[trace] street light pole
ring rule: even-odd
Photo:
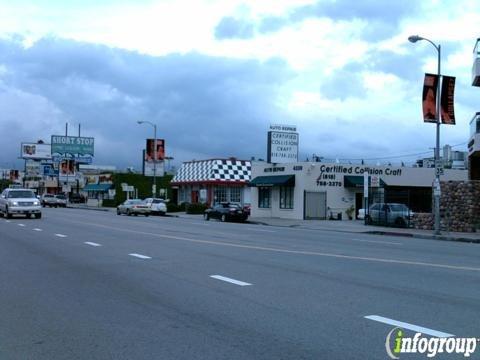
[[[430,40],[417,35],[413,35],[408,38],[410,42],[414,43],[420,40],[425,40],[434,46],[437,51],[438,57],[437,71],[438,79],[436,99],[436,144],[434,157],[435,163],[434,197],[434,235],[440,235],[440,143],[441,105],[440,99],[441,79],[441,44],[437,45]]]
[[[156,188],[157,190],[156,181],[156,173],[157,153],[157,126],[151,122],[149,121],[137,121],[138,124],[148,124],[152,126],[154,130],[154,149],[153,164],[154,162],[153,178],[152,197],[155,198],[156,196]]]

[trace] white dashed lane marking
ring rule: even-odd
[[[102,245],[97,243],[91,242],[84,242],[85,244],[96,247],[102,246]]]
[[[25,225],[21,223],[19,223],[18,226],[23,227],[25,227]]]
[[[365,316],[365,318],[371,320],[379,322],[409,330],[420,333],[430,335],[434,337],[444,338],[445,337],[451,337],[455,336],[455,335],[438,331],[431,329],[399,321],[391,319],[376,315],[371,315],[369,316]]]
[[[139,254],[133,253],[129,254],[129,256],[130,256],[142,259],[151,259],[151,257]]]
[[[219,275],[211,275],[210,277],[215,279],[227,282],[241,286],[248,286],[252,285],[252,284],[237,280]]]
[[[68,235],[60,234],[55,234],[55,236],[62,238],[66,238],[67,236]]]
[[[33,231],[35,231],[39,232],[44,231],[42,229],[38,228],[34,228]]]

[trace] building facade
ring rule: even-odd
[[[248,186],[251,176],[251,161],[239,160],[232,158],[229,159],[215,159],[185,162],[179,169],[171,182],[172,188],[177,189],[177,203],[204,203],[210,206],[222,202],[233,202],[243,204],[250,204],[250,189]]]
[[[364,172],[368,173],[370,177],[369,196],[370,202],[396,202],[407,203],[414,212],[431,212],[432,188],[435,169],[429,168],[400,167],[390,166],[375,166],[314,162],[305,162],[282,164],[271,164],[264,162],[252,162],[251,197],[251,216],[256,217],[269,217],[295,219],[310,219],[347,218],[347,210],[351,209],[357,215],[360,208],[365,207],[364,190]],[[468,175],[466,170],[445,169],[441,181],[458,180],[466,180]]]

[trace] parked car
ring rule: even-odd
[[[65,195],[61,194],[56,194],[58,195],[55,195],[56,202],[56,206],[61,207],[66,207],[67,205],[67,199]]]
[[[167,210],[166,200],[158,198],[148,198],[144,200],[146,204],[150,207],[151,214],[154,215],[160,215],[164,216],[166,214]]]
[[[57,205],[57,201],[54,194],[44,194],[42,197],[41,201],[41,205],[44,207],[48,206],[51,207],[56,207]]]
[[[135,215],[136,216],[140,214],[148,217],[150,214],[150,207],[145,202],[140,199],[129,199],[131,200],[127,200],[123,203],[117,207],[117,215],[125,214],[129,216],[131,215]]]
[[[70,203],[86,203],[86,197],[81,194],[75,193],[70,193],[69,198]]]
[[[240,205],[236,203],[220,203],[204,211],[204,219],[207,221],[211,219],[218,219],[223,222],[230,221],[239,221],[244,222],[248,219],[248,215]]]
[[[38,220],[42,216],[40,199],[38,199],[33,191],[29,189],[11,188],[3,190],[0,196],[0,215],[10,218],[14,215],[21,214],[25,215],[27,217],[35,216]]]
[[[406,205],[398,203],[377,203],[372,205],[369,209],[369,213],[365,215],[366,222],[369,224],[372,223],[383,223],[387,225],[394,225],[402,227],[406,227],[408,225],[414,214]]]

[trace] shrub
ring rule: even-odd
[[[174,203],[168,202],[167,205],[167,212],[178,212],[185,211],[185,203],[178,205]]]
[[[208,207],[206,204],[199,203],[196,203],[192,204],[187,204],[186,207],[186,213],[189,214],[203,214],[204,212]]]
[[[102,206],[105,207],[116,207],[118,204],[116,200],[112,199],[104,199],[102,202]]]

